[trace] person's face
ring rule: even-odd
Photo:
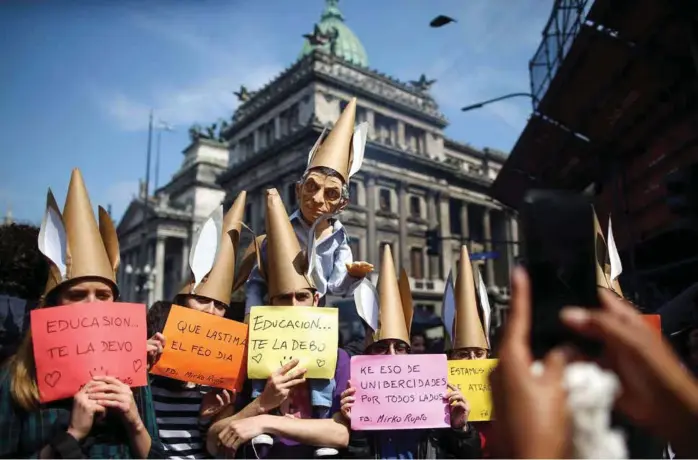
[[[274,306],[318,306],[319,294],[309,289],[304,289],[293,292],[276,296],[271,299],[271,304]]]
[[[416,335],[411,338],[411,347],[412,353],[417,354],[425,353],[426,349],[425,338],[420,335]]]
[[[473,348],[460,348],[453,351],[451,359],[456,360],[466,359],[470,360],[487,359],[487,350],[482,348],[471,347]]]
[[[110,302],[114,302],[114,293],[112,287],[105,282],[97,280],[85,280],[76,282],[61,289],[58,294],[57,299],[57,305],[67,305],[79,303]]]
[[[301,212],[305,220],[309,222],[313,222],[322,215],[334,212],[341,205],[342,190],[343,184],[340,178],[331,176],[315,171],[309,173],[304,182],[297,185],[297,192],[299,199]]]
[[[401,340],[393,339],[384,339],[370,345],[367,354],[372,355],[405,355],[410,353],[410,346]]]
[[[225,316],[226,310],[226,306],[220,302],[215,301],[207,297],[189,294],[185,296],[185,306],[192,309],[221,317]]]

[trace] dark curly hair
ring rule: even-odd
[[[42,296],[48,276],[48,263],[38,248],[39,227],[31,225],[13,223],[8,225],[0,225],[0,293],[29,300],[36,300]]]

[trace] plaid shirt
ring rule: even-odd
[[[62,400],[40,405],[38,410],[28,413],[15,404],[11,395],[9,373],[5,370],[0,377],[0,458],[38,458],[39,452],[59,434],[66,431],[70,423],[72,404],[72,399]],[[89,436],[81,444],[85,458],[136,458],[130,447],[129,439],[123,424],[115,415],[109,415],[101,422],[96,422]],[[159,439],[151,392],[149,386],[134,388],[134,397],[142,420],[151,438],[152,442],[149,458],[166,458]]]

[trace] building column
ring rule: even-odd
[[[275,128],[274,136],[274,140],[275,138],[277,140],[281,138],[280,127],[280,116],[276,116],[274,119],[274,130]]]
[[[519,256],[519,240],[518,223],[518,219],[513,215],[509,217],[509,223],[511,234],[511,238],[514,258]]]
[[[406,145],[405,136],[405,125],[404,121],[398,119],[397,124],[397,146],[401,148],[402,149],[404,149]]]
[[[374,122],[375,118],[375,114],[373,110],[367,109],[366,110],[366,120],[368,124],[368,139],[372,139],[371,140],[375,139],[376,135]]]
[[[379,259],[377,244],[376,219],[375,217],[377,209],[376,204],[376,197],[375,176],[368,174],[365,181],[366,187],[367,222],[367,236],[366,240],[367,244],[367,251],[366,251],[368,262],[377,266]],[[373,113],[369,111],[368,113]]]
[[[460,213],[461,233],[461,238],[464,243],[468,245],[468,251],[471,251],[469,239],[469,226],[468,203],[465,201],[461,201]]]
[[[483,226],[485,242],[485,251],[490,252],[493,250],[491,225],[491,210],[488,208],[484,208],[483,217]],[[488,287],[495,285],[494,260],[488,257],[485,264],[486,277],[485,282]]]
[[[259,130],[255,130],[253,133],[253,154],[258,152],[259,151],[260,139]]]
[[[184,283],[190,275],[189,256],[190,249],[189,238],[183,238],[182,242],[181,263],[180,274],[179,278],[178,283]]]
[[[437,208],[434,191],[427,191],[427,212],[428,228],[430,229],[438,225],[437,218]],[[439,268],[439,260],[437,256],[428,256],[427,271],[427,278],[433,280],[439,278],[440,271]]]
[[[441,240],[441,272],[439,275],[440,278],[446,278],[447,274],[451,269],[453,264],[453,255],[450,228],[450,217],[449,196],[446,194],[440,194],[439,199],[439,232]]]
[[[411,276],[410,257],[410,250],[408,242],[408,230],[407,226],[408,204],[407,184],[401,181],[398,185],[398,204],[399,224],[400,268],[404,268]]]
[[[165,262],[165,248],[166,238],[157,235],[156,244],[154,267],[156,271],[154,279],[154,287],[153,289],[154,301],[163,300],[163,292],[165,276],[164,272]]]

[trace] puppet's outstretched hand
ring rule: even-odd
[[[348,274],[355,278],[363,278],[374,270],[374,266],[368,262],[358,261],[356,262],[346,264]]]

